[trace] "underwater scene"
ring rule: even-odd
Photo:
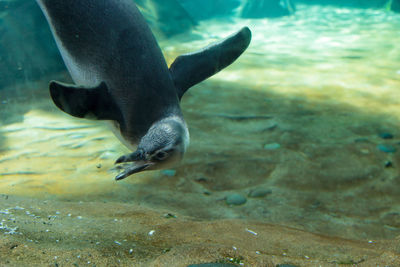
[[[213,267],[246,266],[266,267],[335,266],[400,266],[400,0],[41,0],[1,0],[0,5],[0,266],[152,266]]]

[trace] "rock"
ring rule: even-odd
[[[260,188],[256,188],[258,189],[254,189],[249,192],[248,197],[259,198],[265,197],[267,195],[272,193],[272,190]]]
[[[166,213],[166,215],[165,213],[163,217],[168,219],[173,218],[175,218],[176,220],[177,216],[171,213]]]
[[[162,170],[161,173],[166,176],[171,177],[175,176],[176,174],[176,170],[171,169],[169,170]]]
[[[392,153],[396,152],[396,148],[390,145],[379,144],[377,147],[380,151],[387,153]]]
[[[360,151],[361,153],[366,155],[370,153],[371,152],[367,149],[361,149]]]
[[[246,203],[247,201],[247,199],[243,196],[239,194],[232,194],[226,197],[226,203],[229,205],[242,205]]]
[[[200,178],[196,178],[195,181],[199,183],[204,183],[208,182],[208,179],[205,177],[198,177]]]
[[[271,150],[276,150],[280,148],[282,146],[278,143],[272,143],[264,145],[264,149]]]
[[[388,168],[393,167],[393,163],[390,161],[386,161],[385,163],[385,167]]]
[[[394,135],[393,137],[393,134],[386,132],[382,132],[384,133],[379,133],[379,137],[381,137],[383,139],[393,139]]]

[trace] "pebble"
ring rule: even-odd
[[[195,181],[201,183],[209,182],[207,181],[209,180],[205,177],[198,177],[200,178],[196,178]]]
[[[382,132],[384,133],[379,133],[379,137],[381,137],[383,139],[392,139],[394,138],[393,134],[386,132]]]
[[[390,161],[386,161],[385,163],[385,167],[388,168],[393,167],[393,163]]]
[[[246,228],[246,231],[256,236],[258,235],[258,233],[252,230]]]
[[[170,169],[172,170],[162,170],[161,173],[166,176],[171,177],[175,176],[176,174],[176,170]]]
[[[272,193],[272,191],[268,189],[258,188],[257,189],[251,190],[248,195],[250,197],[257,198],[261,198],[266,196],[267,195]]]
[[[169,213],[165,213],[167,214],[164,214],[164,218],[170,219],[171,218],[177,218],[177,216],[173,214]]]
[[[282,146],[278,143],[272,143],[264,145],[264,149],[269,150],[276,150],[280,148]]]
[[[247,199],[243,196],[239,194],[231,194],[226,197],[226,203],[229,205],[242,205],[246,203],[247,201]]]
[[[380,151],[387,153],[392,153],[396,152],[396,148],[390,145],[379,144],[377,147]]]

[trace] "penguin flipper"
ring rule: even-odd
[[[251,39],[251,30],[247,27],[243,27],[240,31],[215,44],[212,44],[197,52],[181,55],[176,58],[169,68],[177,90],[180,99],[188,89],[194,85],[208,78],[218,72],[232,63],[246,50],[250,43]]]
[[[75,117],[100,120],[111,120],[120,121],[121,115],[117,106],[112,97],[109,93],[108,88],[105,82],[101,82],[98,86],[92,87],[76,86],[55,81],[51,81],[49,87],[51,97],[56,106],[63,111]]]

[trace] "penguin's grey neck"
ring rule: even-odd
[[[152,151],[161,147],[172,146],[179,146],[180,151],[183,155],[189,145],[190,140],[189,133],[187,125],[182,116],[174,114],[163,118],[153,123],[145,135],[141,139],[137,147],[143,149],[146,151]]]

